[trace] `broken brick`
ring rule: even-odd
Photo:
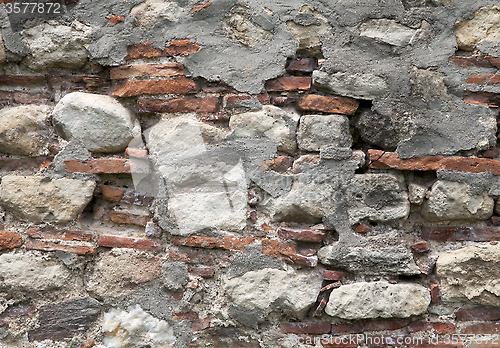
[[[122,224],[131,224],[145,227],[150,218],[148,214],[140,214],[132,213],[127,211],[119,210],[113,210],[110,214],[110,218],[112,222]]]
[[[287,229],[280,227],[278,230],[278,235],[280,238],[308,242],[321,242],[326,233],[312,230],[295,230]]]
[[[356,321],[352,323],[345,323],[333,324],[332,326],[331,335],[350,334],[360,333],[364,332],[364,322],[360,321]]]
[[[233,236],[230,235],[217,239],[216,244],[217,247],[228,250],[243,250],[245,245],[252,244],[255,240],[255,238],[247,236]]]
[[[323,279],[326,280],[342,281],[344,274],[343,272],[338,271],[324,270],[323,273]]]
[[[316,95],[312,94],[308,94],[302,98],[298,104],[298,109],[306,111],[319,111],[328,113],[332,113],[350,115],[354,115],[359,106],[359,102],[353,99],[341,97],[329,96]]]
[[[293,76],[291,77],[283,77],[272,80],[266,81],[265,87],[266,91],[270,92],[271,91],[285,91],[306,90],[310,90],[312,82],[312,77],[305,77]]]
[[[310,73],[314,71],[316,67],[316,60],[313,58],[305,57],[307,58],[296,58],[287,62],[286,66],[286,70],[290,72]]]
[[[281,332],[285,334],[315,334],[317,335],[322,334],[326,334],[330,333],[331,329],[331,324],[326,322],[304,322],[306,323],[298,322],[292,322],[290,323],[280,323]]]
[[[483,56],[455,56],[449,58],[449,61],[454,63],[459,66],[464,68],[475,67],[489,68],[493,67],[492,63],[487,59]]]
[[[115,85],[112,95],[115,97],[129,97],[147,94],[185,94],[196,93],[199,89],[199,88],[195,81],[189,78],[181,77],[182,78],[177,78],[157,80],[135,80],[119,82]]]
[[[443,241],[474,241],[478,242],[491,241],[500,241],[500,227],[492,226],[459,226],[453,227],[449,226],[437,227],[431,227],[423,226],[421,233],[422,238],[426,240]]]
[[[110,69],[110,79],[126,79],[130,78],[146,76],[163,77],[184,76],[185,74],[183,65],[179,63],[172,63],[154,64],[134,64],[126,65]]]
[[[81,255],[91,255],[95,254],[95,247],[91,246],[68,245],[66,244],[58,244],[50,242],[37,241],[33,241],[29,240],[25,244],[26,249],[28,250],[53,251],[59,251]]]
[[[316,309],[313,314],[313,318],[314,317],[320,316],[323,310],[326,306],[327,305],[329,296],[326,294],[321,294],[318,298],[319,303]]]
[[[167,43],[167,47],[163,50],[154,47],[154,43],[147,42],[139,44],[131,45],[127,47],[128,54],[127,59],[152,58],[166,56],[172,56],[181,55],[198,52],[200,48],[196,42],[192,42],[188,38],[183,40],[174,40]]]
[[[282,258],[290,262],[300,264],[306,265],[310,267],[315,267],[317,264],[317,256],[309,257],[301,255],[297,252],[297,244],[285,243],[269,239],[262,239],[261,243],[262,247],[262,254]]]
[[[124,16],[112,15],[105,18],[107,22],[115,25],[123,21],[125,18]]]
[[[215,269],[212,267],[197,267],[195,268],[190,268],[188,272],[192,275],[195,276],[197,276],[205,278],[211,278],[215,276]]]
[[[148,153],[148,151],[144,149],[139,149],[127,147],[125,150],[125,153],[130,157],[132,157],[142,159],[147,159]]]
[[[364,234],[367,233],[371,232],[371,227],[366,224],[362,223],[356,227],[355,232]]]
[[[103,184],[101,188],[103,199],[113,201],[120,202],[125,192],[124,188],[115,187],[104,185]]]
[[[70,160],[64,161],[66,170],[71,173],[82,172],[96,174],[111,174],[134,173],[149,173],[149,165],[147,162],[138,160],[132,161],[127,159],[115,158],[103,158],[86,161]]]
[[[474,306],[463,306],[456,309],[455,313],[457,320],[462,321],[496,321],[500,319],[500,308],[490,307]]]
[[[322,292],[333,289],[339,288],[342,284],[339,282],[334,282],[336,283],[332,283],[327,285],[320,289],[320,292]]]
[[[489,74],[483,75],[471,74],[470,78],[466,79],[466,83],[482,84],[495,83],[500,83],[500,75],[496,74]]]
[[[208,318],[204,318],[193,321],[191,327],[194,333],[195,332],[201,331],[209,327],[210,327],[210,319]]]
[[[208,254],[203,253],[197,251],[187,250],[169,249],[169,259],[172,261],[180,261],[192,264],[212,265],[214,262],[214,257]]]
[[[415,243],[410,247],[417,253],[422,253],[426,252],[430,250],[430,244],[426,241],[422,241],[420,242]]]
[[[437,284],[430,284],[431,300],[432,303],[437,303],[439,300],[439,285]]]
[[[17,87],[15,86],[24,87],[39,87],[47,85],[47,80],[46,76],[42,75],[0,75],[0,85],[4,86]]]
[[[98,245],[100,246],[113,248],[130,248],[138,250],[149,251],[159,251],[162,249],[162,245],[158,242],[145,239],[129,237],[122,237],[111,235],[101,235],[98,240]]]
[[[162,99],[139,99],[137,105],[137,113],[175,113],[177,112],[182,113],[194,112],[201,113],[218,113],[219,105],[218,99],[213,97],[182,97],[184,98]]]
[[[212,2],[206,2],[208,3],[201,4],[194,7],[188,12],[190,13],[195,13],[199,11],[212,5]]]
[[[416,321],[411,323],[408,327],[408,332],[411,333],[422,331],[432,331],[437,334],[443,334],[441,335],[450,334],[455,334],[455,326],[453,323],[445,322],[438,322],[420,321]]]
[[[488,92],[480,92],[464,91],[463,98],[464,102],[469,104],[473,104],[482,105],[490,107],[500,107],[500,94],[496,93]]]
[[[265,171],[270,170],[282,173],[286,172],[293,164],[293,160],[291,157],[287,156],[279,156],[275,158],[270,160],[265,160],[261,161],[260,170]]]
[[[286,106],[296,102],[300,99],[299,98],[298,96],[273,96],[270,101],[271,103],[272,104],[276,106]]]
[[[192,247],[215,248],[217,244],[216,243],[216,237],[196,236],[183,237],[181,236],[174,236],[173,239],[173,243],[177,245],[189,246]]]
[[[500,331],[500,322],[486,322],[484,323],[474,324],[466,327],[461,330],[461,334],[475,334],[473,335],[498,334]]]
[[[92,234],[87,232],[80,231],[64,230],[58,230],[47,228],[28,228],[27,233],[31,238],[40,239],[53,239],[75,241],[79,241],[90,242],[92,238]]]
[[[18,233],[5,231],[0,231],[0,250],[9,249],[11,249],[22,246],[22,237]]]

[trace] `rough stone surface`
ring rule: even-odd
[[[362,139],[369,143],[380,147],[387,150],[395,149],[399,141],[399,134],[396,122],[391,115],[381,115],[368,109],[362,111],[359,116],[355,118],[355,125]]]
[[[303,317],[309,308],[315,303],[321,287],[321,273],[311,271],[306,273],[299,271],[288,270],[287,271],[266,268],[258,271],[251,271],[246,273],[242,276],[233,278],[225,281],[224,286],[226,293],[231,301],[232,311],[236,319],[242,324],[246,326],[256,326],[257,322],[262,322],[270,313],[277,310],[290,313],[292,315],[299,318]]]
[[[338,115],[306,115],[301,117],[299,128],[297,134],[297,140],[299,149],[306,151],[319,151],[322,146],[329,145],[333,145],[337,147],[350,147],[352,144],[352,137],[349,131],[349,121],[346,116]]]
[[[293,112],[287,112],[277,107],[268,105],[263,107],[263,111],[245,113],[232,116],[229,123],[231,129],[237,136],[251,136],[260,133],[264,134],[276,142],[278,150],[289,153],[294,152],[297,147],[295,135],[299,119],[299,115]]]
[[[167,289],[172,291],[181,290],[188,282],[188,269],[185,263],[181,262],[164,262],[161,266],[162,270],[162,274],[161,278],[164,285]]]
[[[408,185],[408,198],[411,204],[421,205],[423,202],[427,192],[427,188],[417,184],[412,183]]]
[[[67,95],[59,101],[52,114],[53,121],[58,132],[67,140],[80,139],[89,151],[98,152],[116,152],[123,151],[135,137],[139,136],[140,132],[140,126],[134,115],[125,107],[118,102],[113,97],[78,92],[74,92]]]
[[[36,156],[46,155],[49,138],[49,129],[46,123],[49,112],[49,108],[45,106],[37,106],[32,105],[28,106],[21,106],[9,108],[5,108],[0,111],[0,152],[13,155]]]
[[[247,46],[254,46],[261,42],[269,40],[272,35],[269,31],[264,29],[258,24],[253,22],[251,12],[249,8],[241,5],[235,5],[227,14],[223,22],[223,29],[226,36],[230,38],[238,41]]]
[[[9,175],[2,178],[2,190],[0,198],[1,205],[8,211],[17,215],[23,219],[32,222],[49,222],[62,223],[74,220],[83,210],[92,198],[96,182],[91,180],[85,181],[74,179],[61,178],[52,180],[41,176],[19,176]]]
[[[476,195],[469,194],[469,186],[464,183],[439,180],[433,185],[430,191],[429,198],[424,204],[422,210],[422,214],[427,220],[434,221],[461,220],[467,219],[476,220],[486,220],[492,215],[494,206],[494,200],[488,196],[486,192]]]
[[[349,197],[348,206],[349,221],[353,224],[363,219],[367,219],[376,222],[382,222],[407,218],[410,207],[403,176],[395,174],[363,174],[355,175],[348,188],[348,193]]]
[[[135,25],[147,29],[152,29],[155,25],[157,21],[166,20],[174,22],[187,12],[174,1],[147,0],[132,8],[130,14],[135,17]]]
[[[4,291],[15,294],[24,292],[33,293],[44,291],[59,289],[67,286],[70,278],[70,272],[63,264],[56,262],[34,253],[27,253],[19,254],[5,253],[0,256],[0,288]]]
[[[388,88],[387,84],[383,78],[370,74],[350,74],[342,72],[338,72],[333,74],[329,74],[325,72],[317,70],[313,72],[313,85],[319,88],[327,90],[338,95],[361,99],[371,100],[381,96],[388,92]]]
[[[443,301],[448,302],[460,302],[465,301],[485,305],[496,306],[500,306],[500,288],[498,270],[498,265],[500,262],[500,247],[497,245],[484,245],[480,246],[470,246],[453,251],[441,253],[436,264],[436,271],[441,280],[440,285],[440,295]]]
[[[350,320],[373,318],[405,318],[415,315],[419,315],[425,312],[431,300],[429,290],[420,285],[406,284],[390,284],[384,281],[370,282],[360,282],[348,285],[344,285],[339,288],[332,291],[327,305],[325,311],[328,315]]]
[[[393,20],[383,19],[373,19],[363,23],[360,27],[360,35],[366,37],[375,39],[393,46],[403,46],[407,45],[415,34],[416,30],[407,27],[400,24]]]
[[[473,51],[478,43],[485,41],[496,41],[489,38],[500,34],[500,7],[496,6],[489,8],[482,8],[476,11],[472,19],[463,21],[459,23],[456,29],[456,38],[459,49],[467,51]]]
[[[58,22],[50,21],[24,31],[25,38],[31,54],[26,59],[26,63],[28,67],[34,70],[41,70],[53,68],[78,69],[83,67],[88,62],[88,53],[87,48],[91,41],[91,28],[77,21],[75,21],[69,25],[60,25]]]

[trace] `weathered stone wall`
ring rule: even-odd
[[[12,14],[16,1],[0,0],[0,347],[191,347],[249,348],[264,347],[493,347],[495,342],[472,342],[467,335],[496,334],[500,327],[500,152],[497,142],[497,122],[500,103],[500,6],[497,0],[364,0],[328,1],[146,0],[64,0],[61,15]]]

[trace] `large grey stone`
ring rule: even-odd
[[[321,273],[311,270],[305,271],[295,271],[291,269],[287,271],[267,268],[257,271],[250,271],[239,277],[224,281],[224,288],[228,297],[232,317],[245,326],[255,326],[264,320],[271,312],[275,311],[288,313],[300,319],[304,317],[308,309],[315,303],[321,287]]]
[[[458,24],[456,28],[456,38],[459,49],[467,51],[473,51],[478,43],[482,41],[494,41],[494,37],[500,34],[500,7],[496,6],[489,8],[482,8],[476,11],[473,18],[469,20],[465,20]]]
[[[339,95],[361,99],[371,100],[381,96],[389,91],[388,86],[384,79],[378,76],[371,74],[337,72],[338,73],[329,74],[323,71],[315,70],[313,73],[313,84],[317,87],[324,89]]]
[[[65,223],[76,219],[90,201],[91,201],[96,183],[93,179],[85,181],[81,180],[63,178],[51,180],[42,176],[23,176],[7,175],[2,178],[2,189],[0,197],[0,202],[4,209],[16,215],[17,218],[35,223],[46,222]]]
[[[40,291],[53,290],[62,288],[67,285],[71,275],[67,268],[63,264],[47,259],[47,257],[27,252],[29,253],[16,253],[18,254],[6,253],[0,255],[0,289],[4,291],[15,293],[22,292],[31,292],[36,293]]]
[[[318,253],[318,257],[321,263],[344,269],[350,272],[356,273],[374,275],[391,274],[414,275],[421,273],[414,261],[412,253],[406,248],[402,246],[380,248],[362,247],[347,247],[345,252],[340,252],[331,246],[321,248]]]
[[[55,127],[60,135],[67,140],[79,139],[83,141],[89,151],[98,152],[118,152],[123,151],[134,138],[140,135],[140,125],[133,113],[113,98],[109,96],[78,92],[74,92],[67,95],[60,100],[53,111],[52,116]]]
[[[464,183],[440,180],[438,180],[431,188],[428,200],[423,203],[422,214],[427,220],[432,221],[463,220],[486,220],[492,215],[494,207],[494,200],[485,192],[480,194],[472,195],[469,192],[469,185]]]
[[[362,139],[371,144],[373,144],[387,150],[394,150],[398,144],[400,135],[398,124],[393,120],[393,116],[389,115],[381,115],[368,109],[362,111],[359,116],[355,120],[355,126],[359,133]]]
[[[360,25],[360,35],[363,36],[376,39],[388,44],[395,46],[403,46],[407,45],[415,34],[417,30],[401,25],[394,20],[384,19],[372,19]]]
[[[428,289],[420,285],[408,284],[390,284],[384,281],[379,281],[375,282],[360,282],[342,286],[332,291],[327,305],[325,311],[328,315],[350,320],[373,318],[406,318],[415,315],[421,315],[426,311],[430,303],[430,293]]]
[[[229,125],[237,136],[250,136],[262,133],[276,142],[277,149],[284,152],[291,153],[295,151],[297,147],[295,136],[296,129],[299,120],[299,116],[296,112],[285,111],[275,106],[267,105],[261,111],[244,113],[232,116]]]
[[[30,54],[26,59],[26,63],[29,68],[35,70],[40,70],[54,68],[79,69],[83,67],[88,61],[88,55],[87,48],[91,41],[92,28],[77,21],[75,21],[69,25],[62,25],[55,21],[49,21],[24,31],[24,36],[27,44],[30,50]]]
[[[446,252],[440,254],[436,264],[436,272],[440,279],[440,295],[443,301],[448,302],[461,302],[466,301],[484,305],[496,306],[500,306],[500,246],[496,245],[480,245],[476,246],[470,246],[457,250]]]
[[[348,184],[348,211],[350,223],[354,224],[363,219],[367,219],[376,222],[381,222],[404,219],[408,216],[410,209],[404,178],[402,175],[396,174],[381,173],[379,174],[363,174],[355,175],[353,180]]]
[[[181,16],[186,14],[186,10],[179,6],[176,1],[147,0],[132,8],[130,12],[131,15],[135,17],[135,25],[147,29],[152,29],[156,23],[163,20],[167,20],[170,22],[176,22]]]
[[[22,106],[6,108],[0,110],[0,152],[15,155],[38,156],[46,155],[49,138],[49,129],[46,123],[50,111],[47,106],[40,106],[31,105],[27,106]]]
[[[319,151],[322,146],[328,145],[332,145],[343,148],[352,146],[352,137],[349,128],[349,120],[346,116],[340,115],[305,115],[300,118],[299,128],[297,134],[297,140],[299,149],[306,151]]]

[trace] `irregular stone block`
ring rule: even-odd
[[[473,51],[478,43],[482,41],[489,41],[489,36],[493,36],[500,32],[500,7],[496,6],[489,8],[482,8],[476,11],[473,18],[469,20],[465,20],[458,24],[456,31],[456,38],[459,49],[467,51]]]
[[[360,35],[363,36],[376,39],[388,44],[402,47],[407,45],[415,34],[416,30],[402,25],[393,20],[383,19],[373,19],[363,23],[360,27]]]
[[[16,254],[3,253],[0,257],[0,288],[9,292],[34,292],[64,288],[68,283],[70,277],[70,273],[66,267],[62,264],[49,260],[45,257],[30,253]]]
[[[128,146],[132,139],[140,134],[140,126],[138,121],[134,115],[125,107],[113,98],[108,96],[77,92],[68,94],[62,98],[56,106],[52,114],[54,124],[59,134],[67,140],[80,139],[89,151],[100,152],[119,152],[124,150]]]
[[[256,324],[263,321],[272,311],[287,312],[298,318],[303,318],[309,308],[315,303],[321,287],[321,273],[312,271],[307,272],[303,272],[291,270],[286,271],[267,268],[257,271],[251,271],[246,273],[242,276],[233,278],[224,282],[224,287],[228,297],[231,308],[230,310],[232,317],[245,326],[256,326]]]
[[[440,287],[440,292],[442,300],[446,302],[471,302],[483,305],[500,306],[500,285],[498,281],[500,274],[499,270],[500,260],[500,246],[496,245],[483,245],[481,246],[471,246],[453,251],[441,253],[436,264],[436,271],[441,280]]]
[[[376,145],[384,149],[395,149],[399,141],[399,132],[396,120],[390,115],[381,115],[369,109],[366,109],[361,112],[359,116],[355,118],[355,126],[359,133],[362,139],[371,144]]]
[[[390,284],[384,281],[378,281],[376,282],[360,282],[348,285],[344,285],[339,288],[332,291],[330,298],[325,310],[328,315],[350,320],[373,318],[405,318],[415,315],[423,314],[427,309],[431,300],[429,290],[420,285],[406,284]]]
[[[347,148],[351,147],[353,142],[349,127],[349,121],[346,116],[338,115],[306,115],[301,117],[299,127],[297,134],[297,142],[300,149],[306,151],[319,151],[322,146],[331,145],[341,148]]]
[[[354,224],[363,219],[367,219],[376,222],[383,222],[401,219],[405,219],[409,215],[410,206],[403,176],[401,175],[381,173],[383,174],[363,174],[355,175],[353,180],[348,184],[348,210],[350,223]]]
[[[64,178],[52,180],[41,176],[19,176],[7,175],[2,178],[2,192],[0,198],[1,205],[7,210],[24,220],[32,222],[49,222],[64,223],[74,220],[83,210],[92,199],[96,182],[92,180],[86,181]]]
[[[323,71],[315,70],[313,73],[313,85],[319,88],[324,89],[339,95],[359,99],[372,100],[388,92],[389,90],[388,86],[384,79],[372,74],[350,74],[339,72],[333,74],[329,74]]]
[[[250,8],[240,5],[236,5],[228,12],[223,21],[223,26],[224,34],[228,37],[236,40],[247,46],[251,47],[261,42],[269,40],[273,34],[268,30],[273,28],[264,28],[252,20],[252,14]]]
[[[268,105],[263,107],[261,111],[245,113],[232,116],[229,123],[231,130],[238,136],[251,136],[259,133],[263,133],[271,139],[275,141],[278,150],[290,153],[294,152],[297,147],[295,135],[299,118],[298,113],[285,111],[275,106]]]
[[[188,282],[188,269],[186,264],[182,262],[163,262],[161,266],[162,270],[162,275],[161,280],[164,285],[168,290],[175,291],[181,290]]]
[[[53,305],[52,304],[44,306],[39,310],[39,318],[40,326],[28,332],[28,337],[29,341],[42,341],[48,339],[57,341],[72,337],[77,334],[84,333],[97,318],[100,312],[100,305],[98,301],[89,297],[82,297],[80,298],[72,298],[65,300]]]
[[[452,99],[444,82],[444,74],[430,70],[420,69],[415,68],[412,73],[410,82],[412,87],[412,92],[413,94],[422,98],[427,101],[435,99],[450,100]]]
[[[422,216],[430,221],[465,220],[485,220],[492,216],[495,201],[484,192],[478,195],[473,195],[469,194],[469,186],[464,183],[439,180],[432,186],[428,200],[424,204],[422,210]]]
[[[418,205],[422,204],[424,200],[425,196],[427,192],[427,188],[417,184],[411,183],[407,186],[409,191],[408,196],[410,203]]]
[[[185,15],[186,10],[181,7],[174,1],[147,0],[132,8],[130,14],[135,17],[135,25],[149,30],[153,28],[156,23],[163,20],[167,20],[171,22],[175,22],[183,15]]]
[[[48,117],[49,111],[48,107],[44,106],[34,106],[22,106],[9,108],[5,108],[0,111],[0,152],[13,155],[34,156],[48,155],[47,147],[49,139],[49,128],[45,122]]]

